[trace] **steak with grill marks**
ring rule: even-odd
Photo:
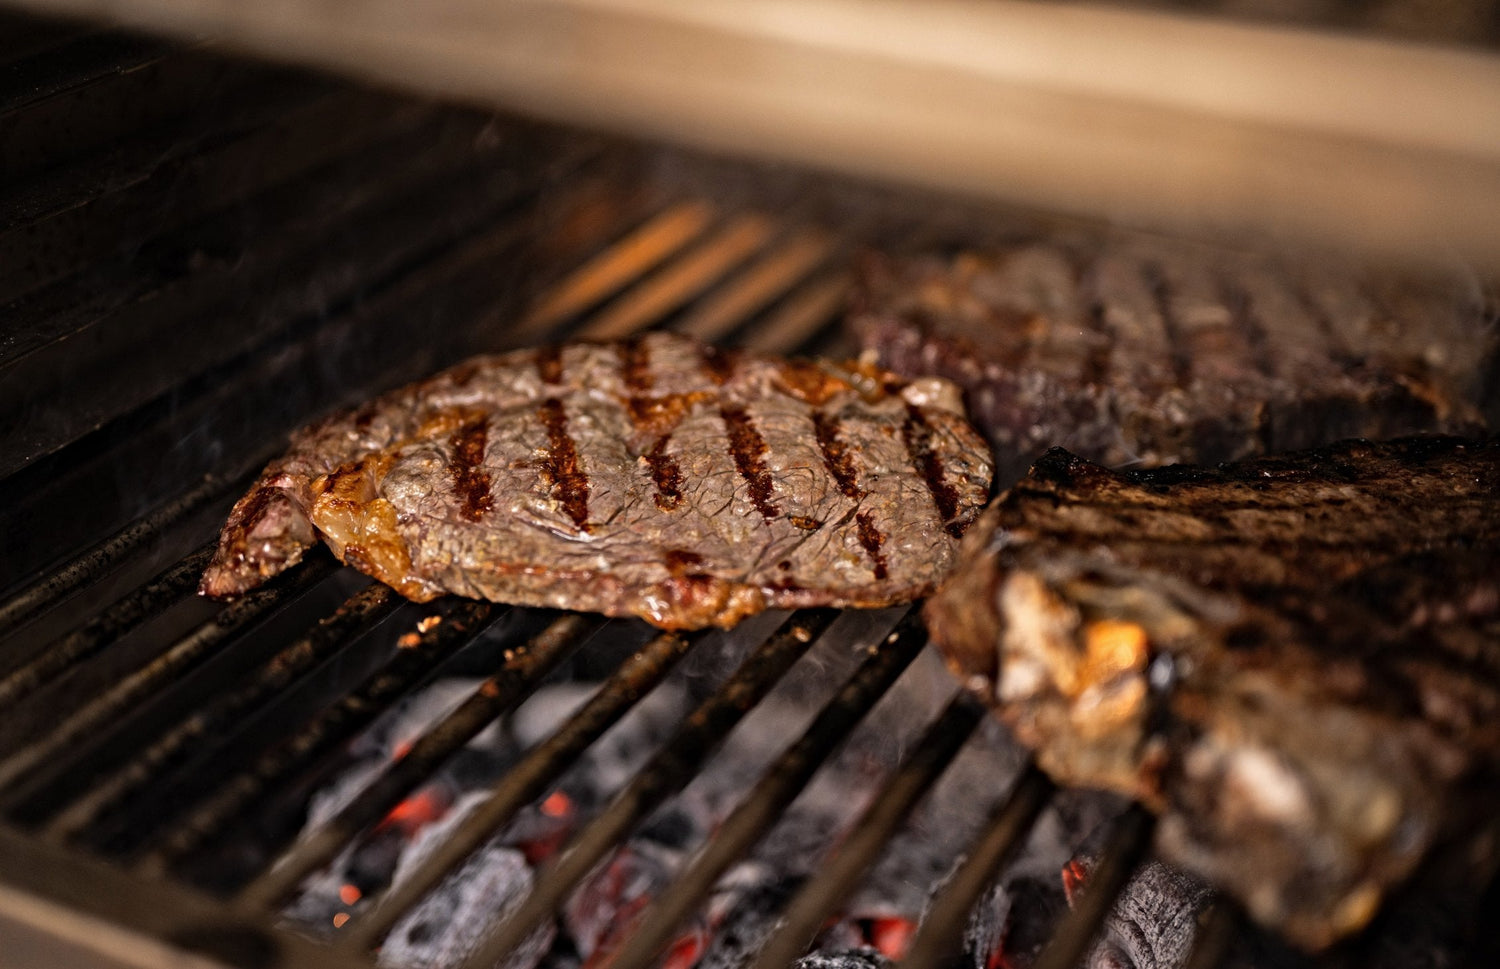
[[[996,448],[999,482],[1008,486],[1050,445],[1111,466],[1221,461],[1305,448],[1353,437],[1387,438],[1415,432],[1479,433],[1484,423],[1477,405],[1493,381],[1496,342],[1492,316],[1471,285],[1393,277],[1313,259],[1292,264],[1281,258],[1207,249],[1121,233],[1107,238],[1050,238],[950,256],[870,257],[863,263],[850,325],[879,365],[904,374],[936,374],[964,387],[973,420]]]
[[[1164,857],[1239,896],[1254,916],[1307,947],[1321,947],[1365,924],[1389,888],[1410,874],[1431,848],[1492,814],[1500,769],[1500,439],[1408,438],[1385,443],[1347,442],[1321,449],[1225,465],[1114,472],[1053,448],[969,530],[956,574],[925,607],[929,628],[948,660],[1061,782],[1127,792],[1162,814],[1156,840]]]
[[[954,561],[959,537],[987,499],[992,468],[987,446],[966,422],[957,388],[937,378],[906,381],[868,367],[848,369],[715,349],[672,334],[654,334],[618,344],[576,343],[479,358],[302,431],[232,511],[201,591],[215,597],[244,593],[297,561],[320,538],[344,561],[421,602],[448,593],[508,602],[639,616],[667,629],[727,625],[767,607],[882,606],[929,593]]]

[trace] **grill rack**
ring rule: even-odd
[[[0,730],[20,725],[24,739],[0,752],[0,912],[24,913],[87,949],[136,951],[144,964],[167,964],[185,950],[240,966],[360,966],[399,917],[506,820],[542,797],[563,771],[696,647],[713,648],[705,634],[658,634],[630,654],[595,695],[498,782],[486,802],[412,878],[353,914],[330,950],[273,925],[277,904],[585,643],[624,627],[592,616],[555,615],[330,823],[244,872],[224,903],[180,884],[197,859],[275,793],[304,782],[395,701],[410,694],[487,630],[522,611],[488,603],[444,601],[437,626],[416,625],[420,613],[382,585],[358,586],[323,553],[234,604],[213,610],[192,597],[224,509],[266,458],[265,441],[243,432],[251,459],[159,475],[178,484],[123,528],[1,600]],[[218,432],[209,414],[236,394],[271,403],[306,370],[283,362],[314,334],[331,345],[455,290],[446,305],[455,316],[491,319],[514,302],[488,279],[492,263],[537,237],[536,202],[550,179],[570,179],[576,212],[603,212],[547,255],[577,266],[536,297],[503,337],[515,345],[569,337],[616,338],[656,326],[766,352],[820,352],[837,345],[835,318],[849,287],[845,261],[866,227],[799,209],[727,202],[710,191],[587,194],[629,178],[601,161],[598,144],[571,138],[547,171],[491,193],[495,204],[417,240],[395,239],[379,259],[340,263],[337,250],[314,261],[307,288],[324,296],[243,328],[254,337],[220,360],[182,362],[188,383],[100,414],[101,428],[63,427],[37,446],[44,456],[0,479],[0,500],[23,505],[39,492],[67,499],[122,452],[149,456],[195,420]],[[470,960],[475,967],[554,913],[576,883],[659,804],[689,781],[740,719],[834,623],[836,613],[811,609],[790,616],[694,714],[645,769],[540,872],[535,891]],[[907,614],[767,772],[654,905],[612,965],[644,967],[725,868],[746,854],[926,645],[916,611]],[[276,75],[275,88],[317,124],[350,111],[395,127],[350,128],[329,154],[319,138],[290,144],[275,171],[259,171],[245,192],[292,209],[328,184],[355,188],[391,174],[378,163],[446,131],[447,146],[484,134],[484,119],[443,117],[424,105],[386,105],[307,77]],[[934,720],[815,878],[791,900],[756,969],[788,964],[881,855],[984,718],[979,704],[960,694]],[[0,120],[32,124],[89,111],[89,92],[156,67],[166,79],[206,72],[227,86],[252,83],[174,48],[74,27],[36,31],[38,50],[6,65],[28,94],[0,100]],[[1030,765],[996,807],[914,939],[903,966],[940,966],[980,895],[1014,853],[1055,789]],[[119,220],[160,196],[160,165],[203,156],[199,119],[150,131],[134,181],[103,185],[94,176],[120,159],[95,156],[20,193],[28,218],[61,240],[69,205],[100,201]],[[1136,808],[1124,815],[1088,895],[1054,939],[1042,963],[1055,969],[1076,963],[1150,839],[1150,819]],[[429,217],[489,178],[486,166],[427,145],[425,173],[378,216]],[[0,299],[71,285],[84,294],[96,240],[2,281]],[[219,238],[224,220],[192,220],[227,200],[195,195],[180,221],[155,226],[133,243]],[[264,134],[261,112],[219,117],[224,140],[210,143],[222,165],[246,167],[260,141],[235,140],[234,131]],[[355,369],[355,386],[385,385],[432,370],[444,357],[416,354],[401,367]],[[355,192],[335,211],[313,213],[300,223],[311,237],[357,223],[369,200]],[[1193,965],[1213,966],[1238,918],[1229,905],[1216,908]],[[199,307],[191,288],[166,279],[152,311],[180,325]],[[33,309],[30,353],[49,353],[51,319]],[[185,610],[184,632],[157,641],[153,629]],[[558,142],[528,128],[514,154]],[[284,700],[310,683],[318,702]],[[22,356],[9,344],[0,348],[0,369]],[[100,686],[58,690],[89,673]],[[277,254],[293,260],[306,252],[288,244]],[[337,399],[301,402],[312,413]],[[267,711],[292,714],[268,728]],[[86,519],[77,534],[103,531]]]
[[[675,328],[709,338],[737,332],[768,304],[778,308],[747,335],[756,349],[794,350],[822,340],[847,283],[837,269],[815,272],[847,248],[818,226],[782,226],[761,213],[718,213],[701,198],[668,203],[559,283],[521,323],[516,339],[622,335],[670,318]],[[381,585],[363,587],[274,654],[232,692],[190,709],[131,758],[99,776],[80,780],[68,759],[70,750],[249,630],[258,622],[331,577],[336,563],[318,554],[264,589],[220,610],[147,663],[72,710],[59,710],[49,733],[0,757],[0,810],[54,844],[110,845],[160,805],[144,795],[203,739],[273,699],[277,692],[394,616],[400,597]],[[795,612],[685,724],[638,777],[541,869],[533,891],[465,965],[489,966],[560,908],[571,890],[663,800],[686,784],[743,715],[788,671],[838,615],[826,609]],[[452,602],[437,626],[402,638],[402,648],[346,695],[250,761],[235,765],[161,838],[129,861],[135,876],[163,879],[254,808],[260,797],[311,768],[508,611],[491,603]],[[269,917],[298,884],[374,824],[485,726],[517,705],[548,671],[606,625],[603,619],[565,613],[550,622],[331,821],[284,851],[236,892],[231,909]],[[916,610],[912,610],[689,863],[611,964],[621,968],[651,965],[672,931],[720,874],[765,834],[826,758],[926,644]],[[633,654],[563,727],[533,748],[417,874],[346,923],[336,947],[357,962],[429,890],[522,807],[541,798],[566,767],[705,637],[663,632]],[[852,890],[985,716],[978,702],[959,694],[933,723],[820,873],[791,902],[755,969],[789,965]],[[0,678],[0,715],[191,593],[211,547],[205,544]],[[937,967],[957,942],[967,913],[1029,831],[1054,789],[1029,765],[975,842],[967,862],[937,901],[902,965]],[[189,490],[0,604],[0,616],[14,629],[98,578],[197,510],[233,494],[241,481],[210,480]],[[1150,818],[1137,808],[1123,816],[1091,890],[1060,931],[1040,964],[1056,969],[1076,963],[1150,841]],[[270,951],[291,952],[278,929],[260,927]]]

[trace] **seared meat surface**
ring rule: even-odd
[[[952,665],[1063,783],[1112,789],[1140,799],[1161,815],[1157,838],[1162,857],[1234,893],[1256,918],[1306,947],[1319,948],[1367,923],[1390,887],[1407,876],[1431,848],[1472,821],[1469,811],[1491,811],[1500,760],[1500,442],[1409,437],[1386,443],[1346,442],[1321,449],[1207,468],[1186,466],[1118,473],[1053,448],[970,529],[955,575],[925,607],[931,632]]]
[[[1059,446],[1112,467],[1231,460],[1358,437],[1383,438],[1418,432],[1476,433],[1483,425],[1475,403],[1483,394],[1496,333],[1474,288],[1435,280],[1402,279],[1310,260],[1295,265],[1246,253],[1211,250],[1121,233],[1107,238],[1047,238],[984,251],[900,258],[872,256],[864,263],[850,325],[879,365],[901,373],[942,375],[965,388],[972,418],[995,446],[1001,486],[1015,480],[1046,447]]]
[[[851,370],[719,350],[668,333],[616,344],[577,343],[479,358],[302,431],[233,510],[201,589],[212,597],[244,593],[295,562],[320,538],[344,561],[421,602],[446,593],[517,603],[639,616],[667,629],[726,625],[768,607],[882,606],[926,595],[952,566],[960,536],[987,499],[992,469],[987,446],[966,422],[957,388],[936,378],[908,382],[869,368]]]

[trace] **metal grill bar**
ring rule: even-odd
[[[917,611],[911,611],[844,684],[800,738],[778,760],[683,871],[677,875],[670,889],[647,910],[640,924],[609,963],[612,969],[646,969],[669,942],[676,927],[706,899],[715,881],[757,841],[779,821],[783,813],[827,759],[910,664],[927,642],[926,630]]]
[[[117,601],[104,612],[74,632],[45,647],[29,662],[13,671],[0,681],[0,710],[10,707],[187,595],[196,587],[214,551],[214,544],[207,544],[163,571],[135,591]]]
[[[787,353],[803,346],[836,315],[848,295],[852,282],[847,273],[839,272],[817,278],[794,293],[782,307],[756,328],[747,343],[760,352]]]
[[[1083,890],[1076,907],[1065,916],[1038,960],[1035,969],[1072,969],[1084,955],[1135,869],[1144,858],[1154,827],[1154,816],[1139,805],[1132,805],[1120,818]]]
[[[522,339],[537,337],[632,283],[706,230],[715,215],[713,207],[701,199],[680,203],[657,215],[626,237],[574,272],[555,288],[520,323]]]
[[[282,580],[246,595],[178,641],[146,665],[98,695],[52,728],[42,739],[0,760],[0,803],[9,808],[25,800],[36,790],[35,782],[19,783],[37,770],[61,758],[68,749],[205,658],[217,646],[239,630],[311,588],[333,572],[337,564],[329,557],[319,556],[301,566]]]
[[[930,908],[900,965],[904,969],[935,969],[944,964],[960,945],[967,920],[977,901],[1023,843],[1056,788],[1049,779],[1030,761],[1008,796],[996,810],[981,836]]]
[[[842,845],[798,893],[785,912],[778,927],[753,964],[751,969],[784,969],[798,959],[816,937],[817,932],[878,858],[907,817],[944,771],[985,715],[984,708],[965,693],[956,697],[918,741],[911,757],[894,772]]]
[[[229,727],[245,714],[271,699],[308,670],[337,653],[393,614],[402,600],[392,588],[376,582],[347,600],[335,613],[319,621],[315,628],[263,664],[263,672],[246,686],[193,715],[172,729],[54,818],[43,831],[50,837],[61,840],[74,836],[160,776],[189,753],[192,746],[217,730]]]
[[[753,254],[773,237],[777,223],[761,213],[750,213],[738,216],[722,229],[641,283],[616,302],[591,319],[576,335],[586,339],[619,339],[656,322],[702,293],[720,278]]]
[[[710,341],[721,339],[758,311],[785,294],[794,284],[814,270],[836,251],[836,241],[822,229],[809,229],[800,232],[779,245],[676,326],[678,331],[701,340]]]
[[[702,634],[665,633],[657,636],[630,657],[556,733],[536,746],[499,781],[489,798],[470,813],[444,843],[366,913],[356,913],[341,943],[350,950],[369,950],[414,905],[483,842],[510,821],[520,809],[541,795],[582,753],[664,678]]]
[[[690,715],[675,735],[605,810],[571,840],[548,865],[539,872],[531,894],[489,935],[464,964],[464,969],[487,969],[527,938],[538,925],[553,914],[566,897],[603,857],[621,845],[623,837],[669,796],[682,788],[752,706],[758,703],[837,617],[836,610],[801,610],[785,622],[770,639],[745,661],[719,690]]]
[[[310,872],[330,862],[342,846],[380,818],[497,717],[515,707],[553,669],[606,623],[602,616],[571,614],[558,618],[524,646],[510,653],[502,670],[481,682],[466,700],[418,738],[413,745],[331,820],[277,859],[273,867],[243,889],[238,899],[246,905],[270,909]]]
[[[245,812],[265,792],[310,765],[376,718],[391,702],[407,692],[439,664],[468,643],[507,610],[490,602],[458,602],[439,625],[401,638],[397,655],[345,698],[261,758],[251,768],[230,779],[168,834],[163,842],[140,857],[135,867],[143,873],[160,876]]]
[[[208,479],[194,488],[126,527],[83,553],[36,583],[22,590],[0,605],[0,632],[21,625],[75,590],[101,576],[106,570],[122,561],[165,529],[228,491],[232,483]],[[16,700],[10,693],[11,677],[0,683],[0,708]]]

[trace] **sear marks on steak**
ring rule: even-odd
[[[1411,437],[1385,443],[1345,442],[1322,449],[1219,466],[1113,472],[1053,448],[969,530],[955,575],[925,607],[930,630],[949,662],[1063,783],[1106,788],[1137,797],[1161,815],[1156,841],[1164,858],[1236,894],[1255,917],[1307,948],[1320,948],[1367,923],[1387,890],[1410,873],[1431,847],[1466,827],[1466,810],[1482,805],[1500,766],[1500,443]]]
[[[1050,239],[946,257],[932,254],[901,258],[873,255],[864,261],[849,323],[880,366],[905,374],[934,374],[956,381],[967,393],[971,417],[996,448],[1000,485],[1014,481],[1046,447],[1057,445],[1112,467],[1230,460],[1358,437],[1383,438],[1418,432],[1478,433],[1484,424],[1477,408],[1496,343],[1485,309],[1468,287],[1382,278],[1312,260],[1293,266],[1245,253],[1220,252],[1123,234],[1106,239]]]
[[[292,564],[321,537],[344,562],[422,602],[449,593],[508,602],[639,616],[667,629],[726,625],[768,607],[881,606],[926,595],[951,567],[959,536],[987,500],[992,469],[987,446],[965,420],[957,388],[939,379],[905,381],[871,368],[849,370],[715,349],[666,333],[617,344],[576,343],[479,358],[301,431],[232,512],[201,589],[213,597],[244,593]]]

